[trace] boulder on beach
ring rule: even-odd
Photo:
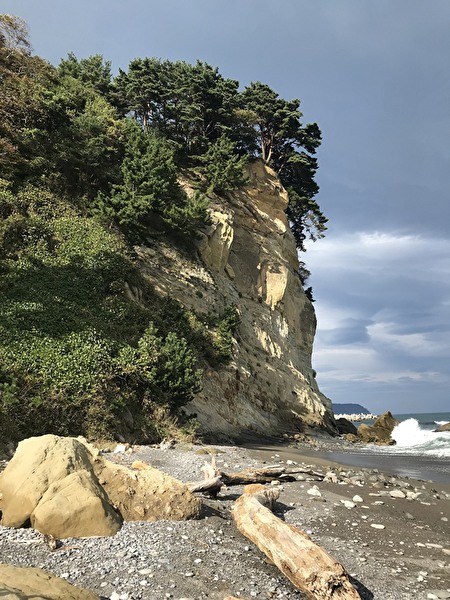
[[[435,432],[445,432],[450,431],[450,421],[449,423],[445,423],[438,426],[435,430]]]
[[[173,520],[184,520],[198,517],[201,506],[201,500],[194,497],[185,484],[163,472],[149,465],[141,464],[138,470],[131,470],[125,467],[106,460],[96,460],[94,464],[95,472],[111,501],[126,521],[132,521],[140,520],[153,521],[166,519]]]
[[[343,434],[342,433],[342,437],[349,442],[354,443],[359,443],[361,442],[361,438],[359,438],[357,434],[347,433]]]
[[[374,423],[370,426],[363,424],[360,425],[357,430],[358,436],[364,443],[374,443],[382,445],[391,445],[396,443],[391,437],[391,434],[395,426],[400,423],[392,416],[391,412],[387,411],[377,418]]]
[[[13,566],[4,564],[0,564],[0,597],[4,600],[59,600],[63,598],[66,600],[99,600],[99,597],[91,592],[74,586],[63,579],[55,576],[39,568],[26,568]]]
[[[51,484],[43,495],[30,517],[31,526],[38,531],[49,534],[56,538],[102,536],[114,535],[120,529],[122,522],[122,517],[113,507],[105,491],[91,472],[81,470],[72,473],[62,479]]]
[[[114,535],[120,528],[123,519],[112,509],[108,498],[95,475],[92,464],[93,456],[88,446],[79,439],[59,437],[51,434],[27,439],[20,442],[13,457],[1,475],[0,482],[2,525],[9,527],[23,527],[29,522],[43,533],[47,533],[59,537],[68,537],[75,532],[63,536],[59,527],[58,534],[46,528],[46,519],[38,518],[38,523],[42,523],[43,529],[34,524],[35,513],[42,515],[46,502],[54,505],[58,502],[59,508],[54,514],[54,518],[66,520],[67,515],[61,514],[61,510],[75,512],[78,506],[90,506],[91,516],[85,515],[88,521],[97,520],[93,533],[84,531],[76,536],[91,535],[100,535],[96,531],[101,530],[103,535]],[[66,501],[72,496],[70,489],[75,485],[73,473],[83,473],[82,480],[87,485],[84,493],[82,485],[76,486],[76,493],[80,494],[75,503]],[[95,496],[99,501],[94,512]],[[92,484],[87,486],[88,479]]]
[[[336,419],[336,424],[340,435],[347,434],[351,434],[356,435],[357,433],[357,429],[355,425],[350,421],[347,419],[343,417]]]
[[[114,535],[120,529],[123,519],[152,521],[162,519],[182,520],[198,516],[202,502],[193,496],[185,485],[168,475],[150,467],[141,471],[134,471],[108,461],[82,438],[66,438],[50,434],[21,441],[13,457],[0,476],[0,510],[2,514],[1,524],[8,527],[22,527],[30,524],[40,532],[59,538]]]

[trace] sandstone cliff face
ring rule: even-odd
[[[236,304],[241,320],[231,363],[216,370],[207,370],[204,375],[203,389],[187,408],[189,413],[196,413],[204,431],[233,435],[246,430],[269,434],[302,430],[305,424],[334,429],[330,402],[318,389],[311,364],[311,358],[316,322],[313,306],[304,293],[298,274],[299,264],[294,240],[284,212],[288,201],[287,194],[273,171],[258,160],[248,167],[248,186],[224,199],[216,198],[211,209],[212,224],[196,244],[199,259],[190,261],[178,254],[174,248],[160,244],[153,248],[141,247],[137,249],[143,272],[161,294],[171,296],[198,313],[222,313],[226,305]]]

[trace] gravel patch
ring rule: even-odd
[[[434,489],[432,484],[383,475],[375,471],[304,462],[298,449],[255,451],[240,447],[179,445],[174,448],[137,447],[106,457],[129,466],[135,459],[147,462],[186,482],[202,479],[201,466],[214,459],[219,468],[230,471],[279,464],[315,469],[320,477],[298,474],[296,482],[282,482],[282,491],[274,510],[279,517],[307,531],[315,542],[321,545],[346,567],[363,600],[407,600],[445,596],[450,587],[450,535],[448,517],[450,513],[450,489]],[[201,519],[184,522],[128,522],[114,538],[61,539],[58,549],[51,551],[41,534],[30,529],[17,530],[0,527],[0,561],[16,565],[41,567],[97,594],[102,598],[116,600],[160,600],[166,598],[177,600],[223,600],[228,594],[245,599],[306,599],[251,542],[241,535],[232,522],[230,512],[234,501],[242,492],[242,485],[222,490],[216,500],[205,499]]]

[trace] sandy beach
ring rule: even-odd
[[[299,448],[266,440],[264,444],[247,443],[246,447],[229,445],[219,446],[179,445],[166,449],[140,446],[107,457],[126,465],[136,460],[143,460],[187,482],[202,479],[201,467],[213,458],[220,469],[227,471],[278,464],[315,471],[316,475],[298,473],[294,481],[282,482],[280,496],[273,510],[280,518],[306,531],[312,539],[344,565],[363,600],[400,600],[450,598],[450,485],[420,481],[381,473],[374,470],[340,465],[323,457],[324,448]],[[238,531],[231,518],[230,511],[234,501],[242,492],[242,485],[222,490],[217,499],[204,499],[204,508],[200,519],[186,522],[126,523],[115,537],[62,540],[59,550],[50,551],[39,533],[29,529],[19,530],[0,528],[0,562],[24,566],[38,566],[92,591],[106,599],[119,600],[172,598],[176,600],[222,600],[228,595],[246,599],[295,599],[304,597],[253,544]]]

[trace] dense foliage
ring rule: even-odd
[[[159,406],[176,412],[192,398],[201,384],[201,366],[222,364],[230,359],[239,324],[237,309],[229,305],[223,314],[208,316],[208,322],[173,301],[162,300],[143,279],[135,265],[132,247],[137,242],[156,242],[161,234],[184,246],[209,221],[207,193],[227,194],[245,183],[242,170],[247,161],[259,156],[277,171],[290,194],[288,214],[300,250],[306,237],[321,237],[326,221],[314,199],[318,189],[314,179],[317,165],[314,153],[320,142],[320,132],[315,124],[302,126],[298,100],[285,101],[267,86],[255,82],[241,92],[237,81],[224,78],[217,69],[199,61],[194,65],[148,58],[132,60],[127,70],[113,77],[110,63],[98,55],[79,60],[72,52],[56,68],[31,53],[26,26],[18,17],[0,16],[0,435],[16,439],[45,432],[99,436],[120,435],[146,441],[161,435],[154,418]],[[188,195],[180,185],[180,175],[190,180],[197,192]],[[126,291],[139,289],[139,301]]]

